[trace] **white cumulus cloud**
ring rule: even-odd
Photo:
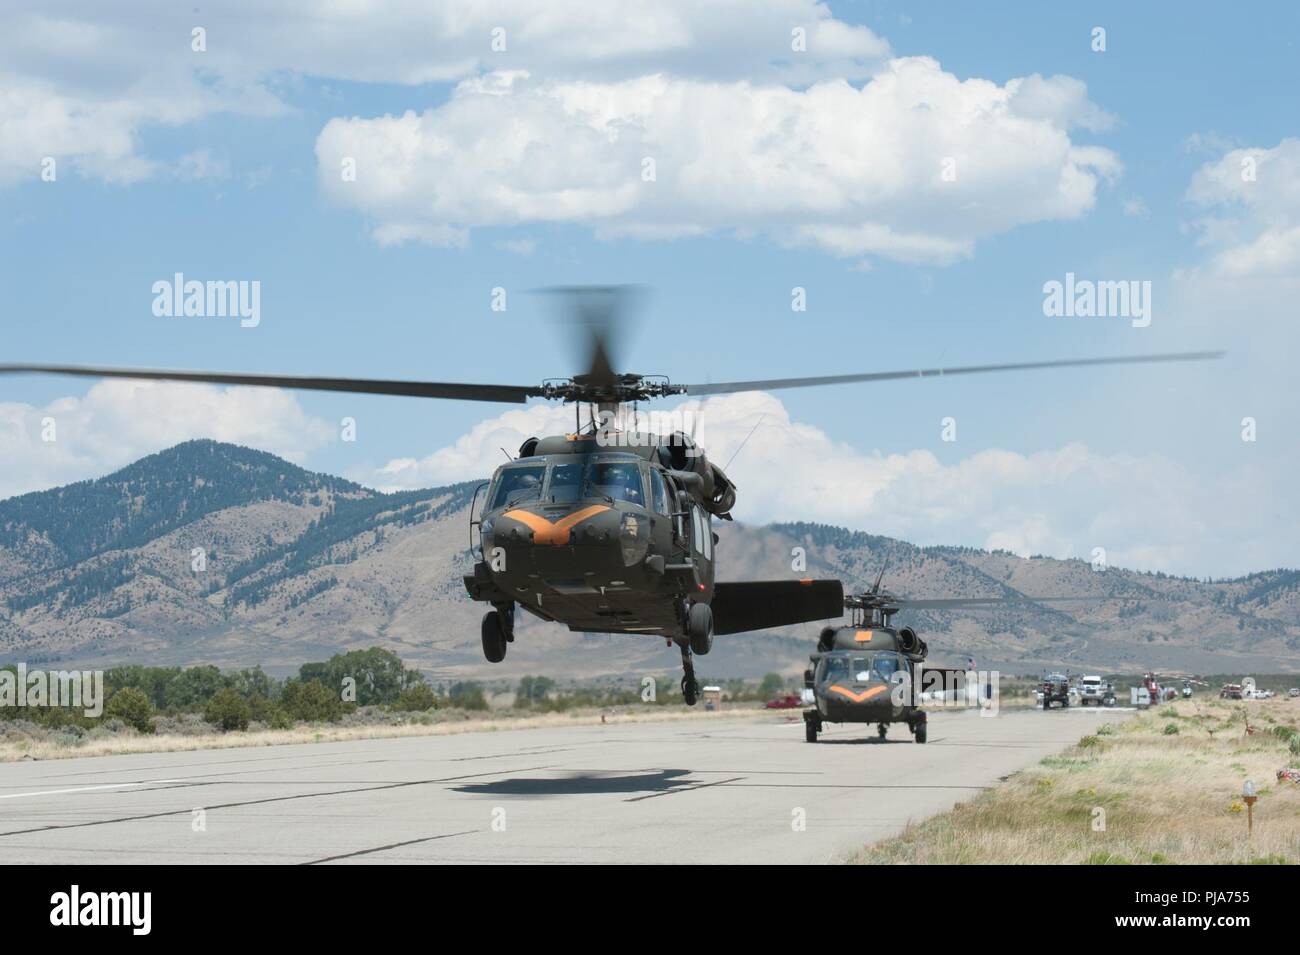
[[[1202,268],[1212,274],[1231,279],[1295,278],[1300,269],[1300,138],[1285,138],[1272,148],[1240,148],[1230,150],[1219,158],[1202,166],[1193,177],[1186,197],[1204,211],[1199,223],[1202,243],[1209,248],[1213,257]]]
[[[331,120],[316,142],[320,183],[330,196],[368,216],[377,240],[462,244],[473,227],[542,222],[587,224],[603,235],[669,237],[713,232],[766,230],[782,242],[810,243],[842,256],[878,255],[904,261],[947,262],[970,255],[977,241],[1029,222],[1077,217],[1094,207],[1099,182],[1119,175],[1120,163],[1111,150],[1074,143],[1071,128],[1100,124],[1102,113],[1087,104],[1082,84],[1068,77],[1029,77],[1000,85],[980,79],[961,80],[926,56],[891,60],[860,87],[843,80],[819,82],[805,89],[740,81],[720,82],[655,75],[613,82],[553,81],[518,72],[488,74],[462,82],[446,104],[419,114]]]

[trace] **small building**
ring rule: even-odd
[[[722,688],[718,686],[710,685],[702,688],[702,697],[705,710],[712,712],[717,712],[721,710],[722,696]]]

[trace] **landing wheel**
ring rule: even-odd
[[[486,613],[482,620],[481,630],[483,651],[488,662],[499,663],[505,659],[507,647],[507,637],[502,625],[500,612],[494,610]]]
[[[694,706],[698,699],[698,685],[694,679],[688,676],[684,676],[681,682],[681,686],[684,702],[689,706]]]
[[[697,603],[691,606],[688,612],[686,629],[692,652],[699,655],[705,655],[710,652],[713,640],[713,615],[709,604]]]
[[[811,743],[816,743],[818,738],[818,728],[816,723],[810,720],[805,720],[805,734],[806,742]]]
[[[699,686],[696,680],[693,663],[691,648],[689,644],[681,644],[681,651],[684,673],[681,683],[681,688],[684,701],[688,706],[693,706],[697,702],[699,694]]]
[[[878,738],[882,740],[886,739],[888,728],[887,724],[882,723],[878,725]]]
[[[914,731],[914,738],[916,743],[923,744],[927,742],[927,721],[922,721],[916,724]]]

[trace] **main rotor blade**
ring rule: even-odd
[[[828,376],[727,382],[684,386],[688,395],[705,395],[752,391],[762,391],[838,384],[996,372],[1084,366],[1136,364],[1212,360],[1223,357],[1224,351],[1197,352],[1156,354],[984,365]]]
[[[142,369],[106,368],[89,366],[0,364],[0,374],[40,373],[72,376],[174,381],[291,388],[295,389],[508,403],[524,403],[527,398],[542,395],[541,388],[525,386],[468,384],[320,377],[298,377],[292,376]]]

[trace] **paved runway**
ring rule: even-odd
[[[816,746],[804,743],[802,723],[776,714],[762,720],[722,717],[679,722],[567,727],[379,740],[0,764],[0,858],[7,863],[262,863],[563,862],[652,863],[691,862],[824,863],[899,831],[907,823],[944,810],[1125,713],[1073,709],[1066,711],[1007,711],[991,719],[967,711],[932,714],[928,745],[915,745],[901,725],[883,745],[874,740],[874,727],[830,727]]]

